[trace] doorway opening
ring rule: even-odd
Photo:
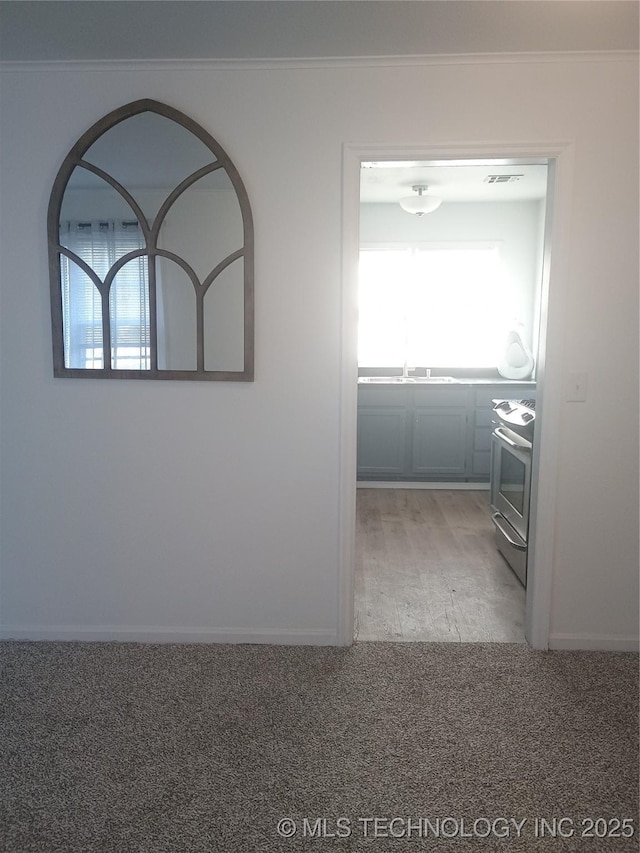
[[[495,545],[489,487],[492,406],[495,399],[540,399],[546,330],[551,210],[555,172],[554,157],[396,157],[360,152],[358,158],[357,244],[356,309],[358,315],[356,395],[354,493],[351,589],[352,621],[347,618],[347,643],[352,640],[529,642],[544,647],[536,637],[536,597],[518,579]],[[533,461],[532,504],[537,500],[537,460]],[[345,258],[345,272],[354,276],[353,255]],[[506,352],[515,331],[520,349]],[[539,638],[549,613],[538,615]],[[538,600],[543,602],[544,578],[538,578]],[[426,196],[428,213],[414,213]],[[535,505],[530,539],[535,538]],[[342,584],[343,604],[350,594]]]

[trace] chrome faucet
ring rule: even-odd
[[[415,370],[415,368],[409,366],[405,359],[403,366],[402,378],[405,379],[410,378],[408,373],[412,370]],[[431,368],[425,368],[425,378],[431,378]]]

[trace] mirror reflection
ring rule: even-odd
[[[99,122],[80,141],[64,162],[53,190],[49,214],[49,240],[52,263],[52,298],[55,376],[95,375],[128,378],[171,378],[252,379],[252,295],[253,238],[251,215],[244,187],[232,163],[219,145],[191,120],[165,106],[146,101],[130,105]]]
[[[242,345],[243,301],[243,266],[242,259],[237,259],[221,273],[214,286],[209,288],[204,298],[204,321],[205,331],[204,348],[205,369],[212,370],[215,365],[221,364],[225,370],[239,370],[242,362],[243,350]]]
[[[130,117],[113,126],[88,148],[82,159],[110,175],[127,189],[143,191],[148,200],[153,198],[155,193],[166,194],[194,172],[216,160],[215,154],[198,138],[185,127],[161,115],[151,112],[144,112]]]
[[[196,293],[190,278],[183,269],[171,260],[161,257],[157,261],[158,352],[158,361],[160,369],[169,370],[197,370],[196,326],[197,317]]]

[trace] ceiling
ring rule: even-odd
[[[436,164],[425,162],[406,161],[401,163],[387,162],[363,163],[361,170],[361,201],[365,203],[396,203],[404,196],[413,195],[412,187],[416,185],[428,185],[428,195],[436,196],[446,201],[518,201],[543,199],[546,193],[547,166],[536,164],[520,165],[515,161],[508,165],[502,161],[484,161],[478,164]]]
[[[128,0],[124,2],[96,2],[92,0],[0,0],[0,61],[132,60],[372,57],[430,56],[452,54],[638,50],[638,4],[635,0],[424,0],[225,0],[219,3],[199,0]]]

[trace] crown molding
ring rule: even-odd
[[[281,58],[160,59],[149,59],[43,60],[0,61],[0,71],[4,73],[19,72],[91,72],[156,70],[160,71],[173,70],[280,70],[344,68],[424,67],[450,65],[563,63],[604,62],[639,62],[640,51],[576,51],[563,52],[488,53],[357,57]]]

